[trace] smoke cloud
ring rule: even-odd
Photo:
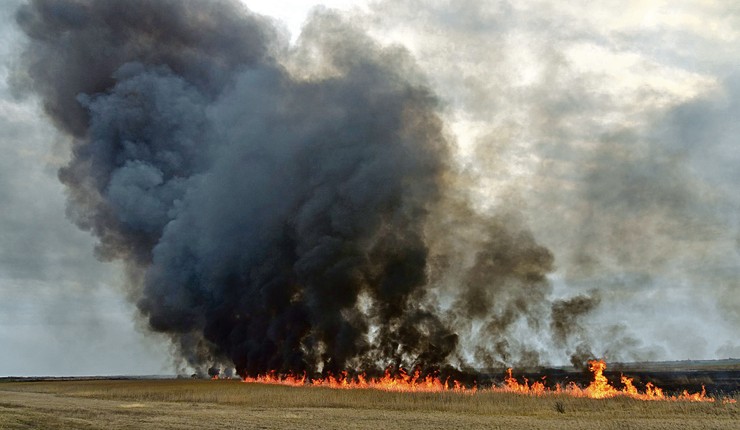
[[[397,46],[382,46],[332,11],[316,10],[295,47],[270,22],[234,1],[159,0],[109,1],[36,0],[18,9],[16,20],[29,39],[11,81],[16,91],[38,94],[52,123],[73,139],[71,162],[58,173],[69,194],[68,217],[99,238],[98,257],[127,263],[131,296],[151,330],[171,335],[177,356],[194,368],[204,369],[214,363],[233,364],[241,376],[274,370],[300,372],[379,369],[391,364],[428,369],[540,362],[547,351],[582,354],[586,340],[578,320],[597,306],[597,300],[585,296],[553,303],[548,275],[554,268],[553,254],[537,242],[519,213],[502,208],[486,216],[473,209],[463,191],[468,178],[452,161],[455,145],[440,114],[442,106],[408,52]]]
[[[457,135],[461,161],[471,178],[465,189],[479,212],[518,211],[539,244],[550,250],[556,263],[548,276],[557,300],[595,292],[600,304],[580,320],[590,351],[613,360],[679,359],[728,357],[722,344],[734,345],[740,323],[737,317],[740,264],[736,243],[738,225],[737,142],[738,88],[738,9],[733,5],[678,2],[667,10],[661,2],[628,1],[618,3],[623,13],[612,13],[617,5],[580,1],[565,3],[550,0],[429,2],[408,0],[373,2],[371,31],[387,40],[405,41],[421,68],[430,71],[431,85],[449,106],[442,116]]]

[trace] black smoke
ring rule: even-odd
[[[271,370],[301,372],[377,369],[391,364],[430,369],[468,361],[460,346],[460,334],[470,320],[484,321],[484,342],[494,336],[497,347],[477,350],[478,361],[511,361],[506,331],[521,317],[537,328],[549,315],[547,273],[553,269],[552,255],[524,228],[501,219],[485,220],[465,213],[458,223],[477,222],[484,237],[473,263],[454,287],[438,288],[432,275],[445,258],[429,244],[444,242],[431,220],[447,207],[452,147],[438,112],[440,104],[403,48],[382,47],[332,12],[316,11],[295,48],[267,19],[253,14],[236,1],[134,0],[130,1],[36,0],[17,11],[17,23],[29,38],[12,81],[17,90],[38,93],[49,118],[73,139],[71,161],[58,175],[69,191],[69,217],[99,238],[98,256],[127,262],[133,299],[152,330],[170,334],[180,357],[195,367],[215,362],[233,364],[242,376]],[[439,306],[441,290],[456,297],[452,309]],[[521,360],[539,361],[537,352],[524,347]],[[554,325],[559,337],[565,327]]]
[[[571,363],[575,368],[587,369],[587,362],[595,356],[588,345],[588,336],[586,330],[580,325],[580,318],[594,310],[599,304],[600,300],[597,295],[588,296],[584,295],[580,295],[566,300],[557,300],[553,302],[552,311],[552,316],[550,326],[555,342],[561,346],[565,346],[571,341],[577,342],[575,349],[570,358]]]

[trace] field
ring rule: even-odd
[[[88,380],[0,382],[0,429],[54,428],[104,429],[108,430],[148,428],[259,429],[449,429],[454,428],[517,429],[740,429],[740,405],[723,403],[651,402],[622,398],[598,400],[553,395],[534,397],[505,393],[399,393],[370,390],[342,390],[312,387],[292,387],[252,384],[226,380],[173,380]]]

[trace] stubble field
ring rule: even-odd
[[[455,428],[516,429],[740,429],[740,409],[737,404],[674,402],[649,402],[623,398],[599,400],[553,395],[534,397],[505,393],[479,392],[475,394],[445,393],[401,393],[370,390],[341,390],[313,387],[291,387],[242,383],[238,381],[178,380],[73,380],[67,381],[0,382],[0,429],[54,428],[88,429],[128,429],[151,428],[186,429],[296,429],[451,429]]]

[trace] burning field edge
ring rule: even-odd
[[[704,402],[721,401],[732,404],[740,393],[740,359],[721,360],[627,363],[609,364],[611,370],[607,370],[607,363],[603,360],[591,360],[588,364],[588,371],[581,371],[571,368],[545,368],[516,371],[510,369],[481,371],[474,373],[445,374],[441,377],[439,372],[424,372],[419,368],[410,373],[403,368],[388,367],[382,376],[369,376],[364,373],[349,373],[314,375],[272,372],[260,375],[239,377],[230,372],[212,368],[209,372],[211,380],[232,379],[253,384],[289,386],[294,387],[322,387],[334,389],[361,389],[400,392],[452,392],[470,394],[485,392],[502,393],[512,393],[535,396],[556,395],[597,399],[617,397],[626,397],[639,400],[658,400]],[[169,379],[161,376],[112,376],[100,377],[91,376],[87,377],[10,377],[0,378],[0,382],[26,382],[57,381]],[[195,373],[193,379],[199,378]]]
[[[449,377],[440,377],[438,372],[423,372],[419,368],[411,373],[402,368],[387,368],[383,377],[370,377],[363,373],[353,375],[346,372],[310,377],[306,374],[280,374],[276,372],[243,378],[244,382],[257,384],[280,385],[299,387],[306,386],[328,387],[334,389],[371,389],[385,391],[410,392],[454,392],[472,394],[480,392],[511,393],[534,396],[559,395],[598,399],[617,397],[626,397],[638,400],[657,401],[675,401],[735,403],[733,396],[737,391],[737,375],[728,384],[726,372],[716,375],[721,382],[716,382],[711,377],[696,379],[691,383],[686,373],[675,375],[678,381],[691,386],[701,383],[700,390],[691,391],[688,387],[676,390],[676,383],[671,384],[672,390],[667,390],[658,386],[649,380],[649,373],[647,382],[642,383],[641,379],[620,374],[616,383],[612,383],[605,374],[607,367],[605,360],[592,360],[587,363],[591,381],[582,385],[571,379],[580,379],[578,374],[572,375],[565,374],[555,375],[550,382],[547,374],[532,380],[525,376],[518,379],[509,367],[502,382],[498,382],[483,373],[477,376],[484,381],[481,385],[475,378],[471,384],[469,375],[467,381]],[[707,395],[707,384],[710,384],[711,395]],[[219,379],[219,374],[213,373],[212,379]],[[705,370],[702,375],[708,375]]]

